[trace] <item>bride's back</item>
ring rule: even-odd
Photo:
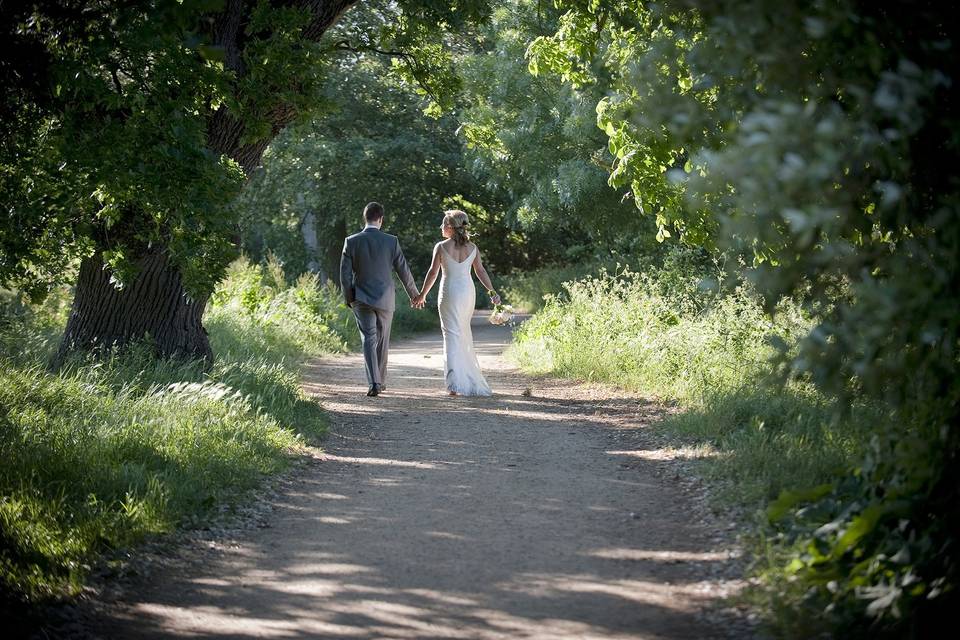
[[[453,259],[458,263],[462,263],[470,257],[477,245],[469,241],[462,245],[457,245],[452,238],[440,243],[441,250],[445,252],[447,256]]]

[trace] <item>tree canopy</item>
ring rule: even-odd
[[[83,261],[75,311],[86,309],[83,321],[75,312],[65,334],[63,350],[124,343],[152,334],[161,353],[212,356],[199,322],[207,297],[237,251],[237,211],[232,205],[247,174],[255,168],[271,138],[315,106],[331,44],[321,37],[355,1],[226,2],[214,0],[127,2],[63,2],[2,7],[2,27],[13,45],[0,55],[0,75],[11,89],[5,94],[0,193],[5,219],[0,237],[0,281],[40,295],[73,272],[65,267],[79,259]],[[442,78],[444,56],[435,53],[443,33],[485,18],[487,3],[382,2],[396,17],[370,36],[372,42],[408,48],[403,58],[411,75]],[[169,316],[144,323],[110,319],[129,308],[168,305]],[[439,101],[447,94],[443,81],[431,84]],[[169,295],[172,307],[155,298]],[[346,41],[332,48],[355,46]]]

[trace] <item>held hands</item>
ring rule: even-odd
[[[420,309],[424,308],[425,304],[425,297],[422,293],[411,300],[411,307],[415,309]]]

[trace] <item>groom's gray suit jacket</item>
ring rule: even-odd
[[[340,267],[340,279],[344,300],[351,307],[354,301],[359,301],[373,308],[391,312],[395,310],[395,286],[391,273],[396,272],[411,299],[419,294],[418,290],[399,244],[398,238],[372,227],[368,228],[345,239]]]

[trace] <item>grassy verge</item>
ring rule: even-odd
[[[204,522],[221,506],[231,504],[269,475],[284,469],[293,454],[326,429],[321,407],[304,396],[299,385],[299,365],[305,357],[351,348],[357,337],[350,312],[339,305],[339,295],[308,276],[288,285],[277,265],[258,267],[240,261],[234,265],[214,296],[205,321],[218,359],[209,370],[197,364],[155,359],[144,345],[96,362],[77,356],[54,375],[45,367],[61,331],[69,301],[67,292],[54,297],[42,307],[23,307],[8,291],[0,319],[0,536],[0,592],[8,602],[37,603],[77,592],[91,563],[104,551],[131,546],[145,537]]]
[[[548,296],[545,306],[519,330],[511,355],[527,370],[580,379],[610,382],[678,404],[680,410],[660,424],[661,431],[680,442],[713,453],[701,459],[702,473],[717,482],[723,503],[749,509],[761,507],[785,489],[811,487],[831,480],[861,458],[871,413],[865,406],[858,420],[837,421],[835,407],[805,383],[777,384],[771,377],[773,350],[768,337],[777,336],[790,344],[810,326],[798,309],[785,303],[771,321],[747,286],[720,294],[704,288],[699,273],[666,267],[637,274],[628,271],[584,278],[566,284],[562,296]]]

